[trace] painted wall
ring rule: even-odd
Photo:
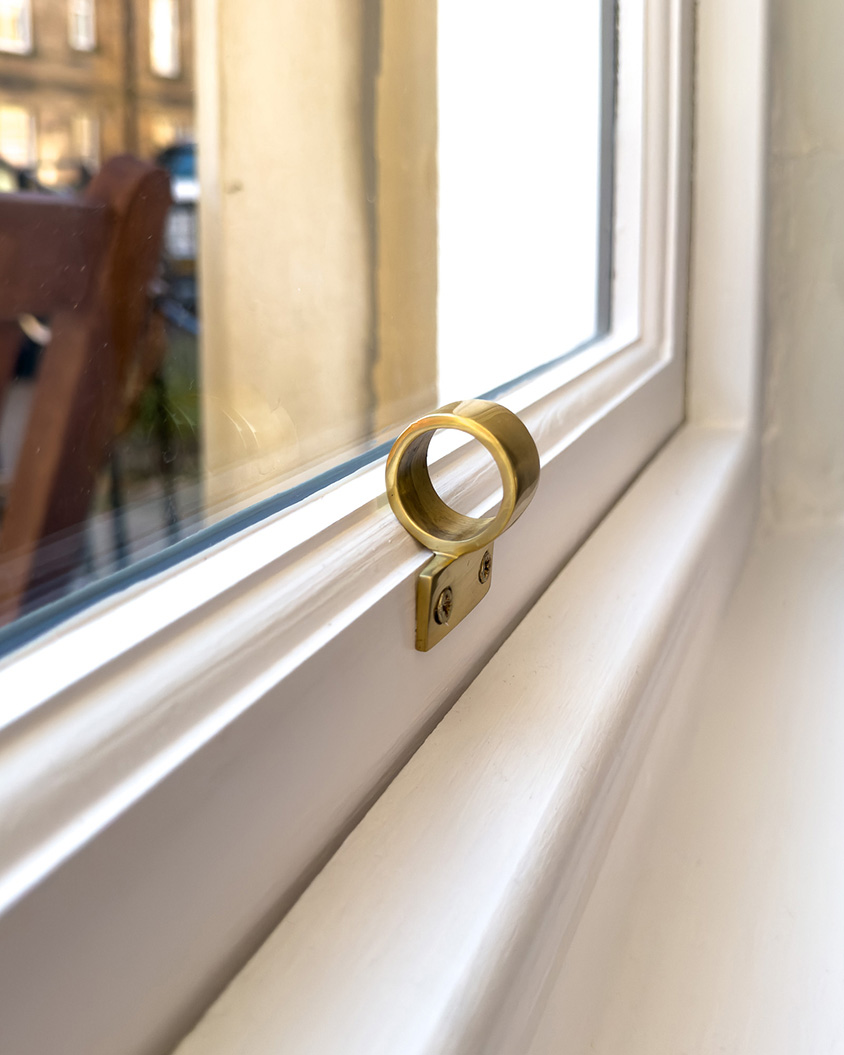
[[[765,448],[765,503],[769,519],[797,523],[844,519],[844,106],[844,64],[841,59],[841,42],[844,38],[844,6],[836,0],[773,0],[771,53],[772,97],[770,142],[768,256],[768,355]]]

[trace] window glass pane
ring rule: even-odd
[[[25,168],[32,165],[35,159],[35,137],[34,114],[24,107],[0,105],[0,157],[13,165]]]
[[[543,0],[526,0],[517,6],[456,1],[439,6],[439,259],[438,368],[442,401],[493,388],[580,345],[595,335],[597,312],[598,237],[596,231],[600,196],[601,9],[598,3],[548,3]]]
[[[91,50],[96,46],[94,0],[69,0],[69,40],[71,47],[77,50]]]
[[[150,34],[150,58],[152,70],[161,76],[168,77],[177,77],[180,71],[179,50],[179,11],[178,0],[150,0],[149,30]]]
[[[504,2],[403,0],[220,0],[213,6],[181,0],[127,0],[95,12],[91,0],[40,0],[32,55],[0,57],[0,190],[26,190],[25,199],[0,196],[0,225],[16,246],[0,262],[0,437],[0,626],[0,645],[36,630],[45,604],[66,611],[155,568],[165,562],[250,518],[281,509],[378,455],[408,419],[447,400],[483,394],[594,339],[610,267],[597,235],[610,207],[601,137],[614,72],[602,63],[602,44],[612,32],[612,4],[527,0],[517,11]],[[0,30],[29,23],[28,7],[0,0]],[[15,268],[16,251],[30,266]]]
[[[8,51],[14,53],[27,53],[31,48],[31,21],[30,0],[0,0],[0,50]]]

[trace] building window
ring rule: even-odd
[[[0,106],[0,156],[8,162],[20,168],[30,168],[36,161],[35,138],[35,118],[31,112],[21,107],[13,106]]]
[[[13,53],[26,54],[32,50],[32,24],[30,0],[0,0],[0,50]]]
[[[95,6],[95,0],[69,0],[68,8],[69,26],[69,42],[72,49],[80,51],[92,51],[96,45]]]
[[[99,120],[97,116],[91,114],[83,113],[74,116],[72,122],[72,139],[75,158],[91,172],[97,169],[100,163]]]
[[[180,72],[180,32],[178,0],[150,0],[150,59],[153,72],[164,77],[177,77]]]

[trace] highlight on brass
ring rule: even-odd
[[[134,565],[257,503],[278,511],[318,490],[324,477],[377,456],[408,421],[454,398],[492,390],[582,344],[600,332],[598,247],[601,218],[601,5],[563,5],[512,20],[502,6],[484,16],[485,48],[475,48],[477,21],[470,5],[374,0],[214,0],[0,0],[0,652],[8,625],[70,596],[91,597],[130,579]],[[536,55],[517,83],[501,83],[501,48]]]

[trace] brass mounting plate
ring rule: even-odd
[[[428,651],[441,640],[475,608],[487,593],[491,585],[493,546],[489,546],[455,557],[437,554],[422,568],[417,583],[417,615],[416,648],[420,651]]]

